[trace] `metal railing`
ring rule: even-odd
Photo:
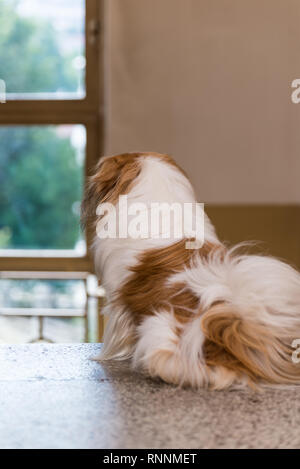
[[[73,318],[83,318],[84,322],[84,341],[89,342],[90,319],[89,308],[89,299],[95,299],[97,303],[97,331],[96,335],[99,342],[102,340],[104,324],[103,317],[101,314],[101,309],[105,299],[105,293],[103,288],[97,284],[93,275],[87,272],[69,272],[23,271],[4,271],[0,273],[0,280],[79,280],[83,281],[85,290],[85,303],[83,307],[79,308],[54,308],[34,307],[30,308],[14,307],[2,307],[0,304],[0,316],[13,317],[36,317],[38,320],[38,336],[30,340],[31,343],[43,341],[44,342],[54,342],[53,340],[45,336],[44,329],[44,318],[50,318],[70,319]]]

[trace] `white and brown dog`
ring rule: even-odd
[[[95,235],[94,254],[96,271],[107,293],[107,304],[104,311],[109,317],[105,333],[101,359],[131,359],[133,366],[152,376],[173,384],[221,389],[234,384],[249,384],[255,387],[261,384],[298,384],[300,380],[300,365],[292,360],[292,342],[300,337],[300,274],[287,264],[270,257],[242,254],[235,248],[228,249],[218,238],[210,221],[205,214],[204,223],[204,244],[198,249],[186,249],[186,234],[180,239],[168,239],[161,237],[144,237],[140,239],[119,237],[102,239]],[[130,153],[100,159],[95,173],[88,182],[82,206],[82,221],[85,226],[103,216],[95,216],[99,204],[110,202],[121,212],[119,197],[126,194],[130,203],[185,203],[196,202],[194,191],[186,175],[169,156],[155,153]]]

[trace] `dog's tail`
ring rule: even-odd
[[[215,388],[221,388],[230,384],[234,381],[247,382],[255,387],[258,383],[275,384],[300,384],[300,365],[293,361],[292,337],[283,331],[248,317],[249,311],[245,312],[229,304],[219,304],[211,308],[203,315],[201,324],[205,339],[204,346],[205,362],[210,372],[210,385]]]
[[[225,253],[220,250],[211,253],[207,260],[199,262],[190,272],[190,284],[194,286],[198,278],[198,291],[202,308],[201,325],[205,338],[204,347],[205,363],[212,372],[212,385],[219,387],[224,380],[219,378],[219,373],[222,369],[222,377],[226,370],[232,379],[238,377],[254,384],[258,382],[282,384],[300,384],[300,365],[297,361],[294,346],[300,338],[300,274],[290,266],[274,258],[255,255],[240,255],[236,247]]]

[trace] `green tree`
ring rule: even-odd
[[[81,197],[82,177],[76,158],[75,151],[69,143],[69,139],[58,137],[55,127],[5,127],[0,129],[0,229],[2,233],[2,247],[35,248],[72,248],[78,238],[78,215],[74,209]]]

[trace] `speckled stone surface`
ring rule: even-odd
[[[0,448],[219,448],[300,448],[300,389],[278,390],[271,389],[260,393],[248,391],[229,391],[215,392],[178,389],[160,382],[153,381],[130,371],[127,364],[103,366],[89,359],[99,353],[100,346],[92,344],[70,345],[36,345],[0,346]]]

